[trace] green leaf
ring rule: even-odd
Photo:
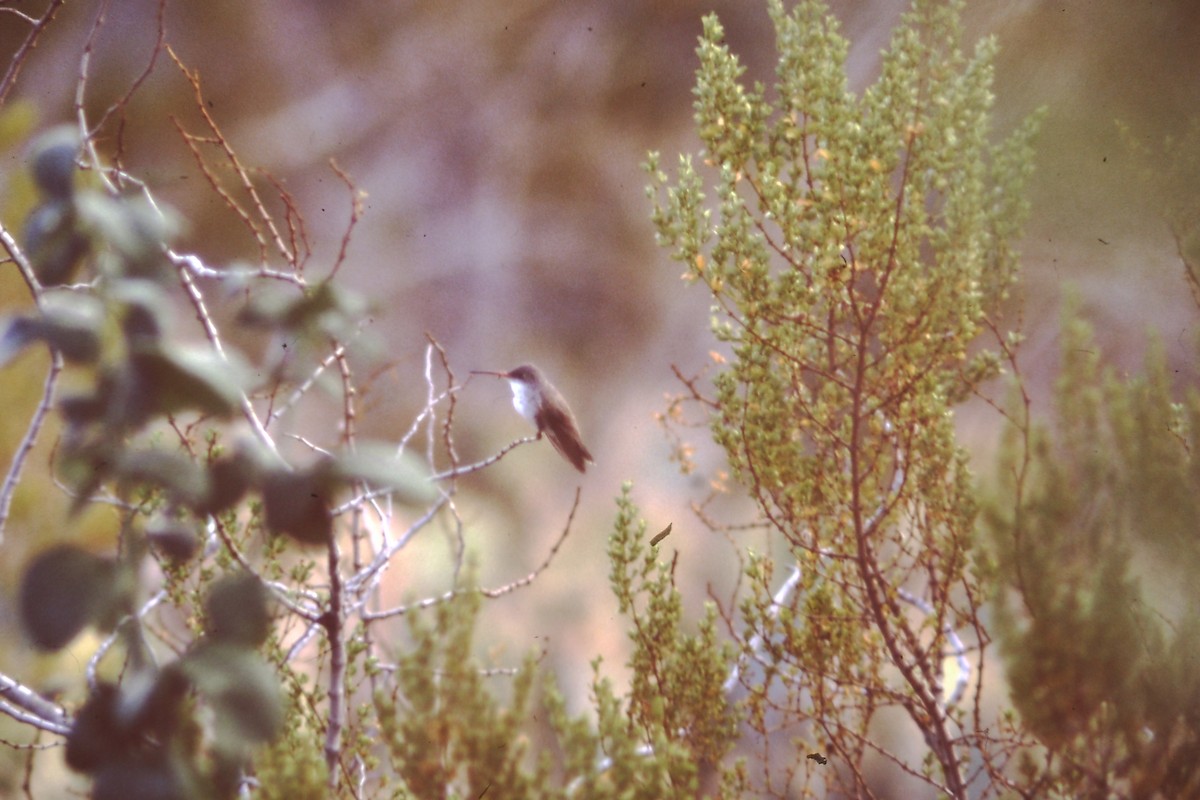
[[[47,308],[40,316],[16,317],[9,322],[0,341],[0,367],[5,365],[30,344],[38,340],[44,341],[68,361],[74,363],[94,363],[100,355],[100,329],[103,323],[103,318],[94,318],[80,311],[61,308]]]
[[[191,800],[202,795],[193,789],[189,790],[189,783],[181,764],[160,752],[147,756],[132,756],[105,765],[97,771],[91,795],[92,800],[129,800],[134,797],[146,800]]]
[[[67,361],[78,363],[94,363],[100,356],[101,335],[105,320],[103,304],[96,297],[66,290],[48,292],[43,296],[42,313],[38,323],[38,334],[50,347],[59,351]]]
[[[189,687],[186,676],[173,664],[162,670],[151,666],[127,671],[118,687],[113,712],[114,722],[120,732],[135,736],[150,733],[159,738],[169,735],[177,727]]]
[[[126,483],[138,484],[162,489],[169,495],[173,502],[191,507],[202,502],[208,493],[207,476],[203,469],[181,454],[155,449],[123,450],[118,457],[113,469],[114,476]]]
[[[76,169],[76,162],[80,149],[80,136],[75,126],[63,125],[52,128],[41,135],[33,145],[33,178],[38,188],[47,198],[61,200],[69,199],[73,195]]]
[[[257,481],[258,467],[257,462],[243,451],[237,450],[231,454],[212,461],[208,466],[208,492],[201,502],[192,509],[201,516],[218,514],[235,506]]]
[[[24,629],[37,648],[44,650],[57,650],[65,646],[87,625],[106,615],[116,593],[114,563],[72,545],[60,545],[42,553],[34,559],[22,578],[20,594],[20,616]]]
[[[214,713],[214,746],[225,752],[239,753],[248,746],[271,740],[279,732],[283,719],[283,710],[278,681],[270,667],[252,650],[226,642],[205,642],[182,658],[179,665],[206,699]]]
[[[264,479],[262,492],[264,504],[266,526],[273,534],[285,534],[304,544],[326,544],[332,536],[332,519],[331,508],[334,484],[331,480],[327,462],[321,462],[306,470],[297,472],[278,470],[269,473]]]
[[[365,442],[359,444],[354,451],[338,455],[332,463],[332,473],[334,477],[347,483],[361,481],[373,487],[393,490],[400,501],[413,505],[428,503],[436,499],[437,493],[422,462],[407,453],[397,457],[395,445],[382,442]]]
[[[190,560],[199,552],[200,540],[194,525],[186,523],[182,520],[161,516],[150,521],[146,527],[146,538],[161,556],[174,563],[182,563]]]
[[[330,333],[345,327],[348,321],[355,319],[362,314],[365,305],[362,298],[330,283],[326,282],[299,292],[290,287],[264,287],[253,294],[248,304],[238,316],[239,321],[252,326],[295,331],[320,331]]]
[[[168,278],[171,274],[163,252],[166,241],[175,233],[179,225],[173,214],[168,214],[140,197],[116,198],[97,192],[82,192],[76,197],[75,206],[82,227],[108,246],[117,258],[115,264],[108,268],[121,277],[139,277],[159,280]]]
[[[168,318],[172,308],[170,298],[164,289],[152,281],[143,279],[131,278],[112,283],[109,293],[111,298],[124,306],[125,312],[122,321],[122,329],[131,347],[151,348],[157,345],[163,332],[168,326]]]
[[[6,363],[19,349],[36,340],[43,340],[53,349],[59,351],[68,361],[78,363],[94,363],[100,355],[101,335],[105,320],[104,306],[101,301],[90,295],[68,290],[52,290],[44,293],[39,314],[13,319],[4,335],[0,365]]]
[[[205,601],[206,632],[213,640],[252,647],[257,647],[265,642],[270,630],[271,621],[267,605],[267,593],[260,580],[252,574],[236,574],[223,577],[212,586]]]
[[[115,713],[117,690],[112,684],[100,683],[76,714],[72,728],[66,739],[66,762],[72,769],[82,772],[90,772],[116,757],[127,744],[126,738],[116,725]]]
[[[103,440],[81,443],[73,436],[67,441],[62,457],[57,464],[58,477],[69,489],[74,496],[70,512],[73,516],[88,504],[93,494],[111,473],[113,466],[119,457],[119,450],[112,442]]]
[[[68,201],[50,200],[32,210],[25,222],[23,233],[26,253],[36,276],[43,286],[53,286],[71,282],[83,258],[90,246],[90,239],[79,228],[74,206]]]
[[[5,366],[31,344],[38,340],[38,323],[36,319],[23,316],[11,318],[4,326],[4,331],[0,338],[0,367]]]
[[[175,348],[169,351],[153,348],[132,354],[130,362],[135,375],[138,393],[149,394],[148,407],[157,413],[172,414],[184,410],[195,410],[221,417],[228,417],[239,407],[243,388],[249,383],[247,370],[240,361],[224,358],[210,350]]]
[[[93,394],[74,395],[63,401],[59,408],[73,425],[104,421],[110,435],[115,436],[138,429],[155,417],[193,410],[213,416],[228,417],[240,407],[242,387],[249,384],[249,369],[237,358],[224,359],[210,350],[178,348],[167,351],[156,345],[145,349],[135,348],[128,361],[117,366],[100,369]]]
[[[105,412],[105,403],[94,393],[64,395],[60,398],[58,404],[59,413],[70,426],[82,426],[99,420]]]

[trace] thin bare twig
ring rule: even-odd
[[[775,593],[768,613],[769,619],[776,619],[801,581],[803,574],[798,564],[793,566],[792,572]],[[726,696],[730,696],[734,689],[739,684],[741,674],[746,665],[744,654],[732,669],[723,686]],[[751,655],[757,657],[763,650],[765,642],[761,634],[754,634],[747,645]]]
[[[0,673],[0,696],[4,702],[0,707],[0,711],[19,721],[58,735],[66,735],[70,729],[70,719],[65,709],[5,674]]]
[[[54,402],[56,386],[63,367],[62,355],[55,351],[51,353],[50,365],[44,379],[41,397],[25,432],[16,450],[0,491],[0,544],[4,541],[7,520],[10,514],[12,501],[27,459],[34,447]]]
[[[228,364],[230,360],[221,341],[220,333],[210,315],[203,295],[190,274],[186,269],[178,268],[177,273],[207,338],[219,356]],[[240,404],[243,416],[247,421],[256,437],[278,461],[282,466],[289,467],[278,451],[276,444],[259,418],[248,396],[243,392],[240,396]]]
[[[121,172],[119,168],[123,161],[124,146],[125,112],[134,95],[151,75],[165,46],[166,40],[166,0],[159,0],[157,13],[155,42],[143,71],[132,81],[124,95],[108,107],[95,124],[88,128],[85,113],[85,94],[90,62],[95,40],[111,2],[106,0],[89,35],[81,61],[75,101],[76,115],[81,129],[88,132],[87,142],[92,162],[97,168],[101,164],[93,146],[94,134],[103,128],[111,115],[120,110],[121,115],[117,130],[112,158],[115,167],[111,171],[117,176],[117,185],[121,184]]]
[[[11,511],[11,504],[25,463],[35,445],[53,404],[57,383],[63,367],[62,355],[56,351],[51,351],[51,360],[43,383],[42,394],[27,428],[15,452],[4,482],[0,488],[0,543],[4,538],[7,520]],[[12,260],[17,266],[31,293],[34,302],[40,307],[42,303],[42,288],[25,254],[7,229],[0,223],[0,241]]]
[[[167,591],[161,588],[133,615],[129,615],[121,619],[115,627],[113,632],[104,639],[89,659],[85,669],[85,675],[90,689],[95,690],[98,681],[97,672],[100,662],[104,656],[121,637],[122,627],[132,621],[141,621],[157,606],[167,599]]]
[[[581,488],[577,487],[570,512],[562,530],[543,561],[536,568],[526,575],[507,584],[491,589],[481,587],[451,590],[440,595],[430,597],[413,604],[380,611],[364,611],[361,616],[364,621],[384,619],[404,615],[411,612],[429,608],[450,601],[459,596],[473,592],[492,599],[508,594],[530,584],[549,567],[565,540],[569,534],[581,497]]]
[[[580,502],[581,488],[577,486],[569,515],[559,536],[550,549],[542,563],[526,576],[504,585],[491,590],[481,589],[480,593],[484,596],[490,598],[496,598],[512,592],[522,587],[530,584],[543,572],[549,567],[569,533]]]
[[[328,712],[324,749],[330,790],[336,789],[339,772],[338,768],[341,751],[340,740],[344,723],[345,703],[344,689],[346,665],[343,636],[344,614],[344,602],[339,549],[336,536],[331,536],[327,548],[330,587],[327,608],[320,621],[325,630],[329,647]]]
[[[36,24],[38,20],[31,16],[17,9],[5,6],[6,7],[0,7],[0,13],[6,13],[15,16],[32,25]]]
[[[35,21],[31,20],[33,24],[25,39],[13,55],[9,61],[8,69],[0,80],[0,107],[3,106],[19,75],[22,68],[32,52],[40,38],[63,4],[65,0],[52,0],[42,16]],[[28,16],[21,14],[28,20]]]
[[[509,452],[519,446],[526,444],[531,444],[538,441],[540,437],[533,435],[517,439],[500,449],[497,453],[482,460],[453,469],[430,475],[430,481],[437,481],[460,477],[483,469],[497,462]]]
[[[202,172],[214,189],[232,211],[240,217],[258,243],[260,250],[260,259],[265,262],[269,243],[288,264],[297,269],[301,266],[297,254],[285,241],[241,161],[225,138],[204,101],[198,73],[189,70],[173,49],[168,46],[166,51],[194,90],[195,105],[213,137],[203,138],[185,132],[179,122],[175,121],[177,129],[193,153]],[[233,170],[246,194],[250,199],[258,220],[266,228],[268,236],[264,235],[250,215],[220,184],[207,166],[196,145],[201,142],[216,145]]]
[[[367,195],[365,191],[360,190],[349,176],[337,163],[335,159],[330,159],[330,167],[346,185],[351,195],[351,210],[350,217],[340,243],[339,250],[329,274],[325,280],[329,281],[333,279],[346,261],[349,246],[355,227],[365,211],[363,202]]]
[[[11,259],[15,263],[33,298],[40,306],[42,287],[34,272],[31,264],[16,240],[4,225],[0,222],[0,241]]]

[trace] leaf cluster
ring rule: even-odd
[[[74,544],[58,544],[37,555],[23,573],[20,594],[20,622],[39,650],[60,651],[88,626],[114,633],[97,658],[118,641],[125,664],[120,681],[96,677],[67,734],[67,765],[93,777],[93,796],[228,797],[238,792],[253,748],[274,738],[282,727],[284,709],[275,670],[258,654],[274,628],[260,578],[229,569],[232,552],[218,571],[207,564],[190,577],[186,568],[219,529],[231,549],[251,540],[250,532],[258,528],[303,544],[330,544],[334,530],[333,499],[346,488],[392,490],[402,501],[425,502],[433,495],[426,479],[389,449],[362,442],[353,452],[325,455],[298,469],[285,462],[268,436],[240,438],[229,450],[219,445],[219,427],[242,415],[256,422],[249,398],[257,388],[253,369],[212,335],[207,345],[182,345],[172,326],[172,285],[193,286],[187,263],[175,260],[168,239],[177,225],[160,206],[79,180],[80,141],[70,128],[46,132],[32,147],[32,175],[42,199],[27,218],[20,265],[37,304],[35,310],[6,319],[0,338],[0,361],[7,362],[36,343],[51,350],[51,386],[64,367],[73,386],[55,404],[63,427],[55,458],[75,515],[99,500],[116,508],[121,522],[117,556],[101,556]],[[360,307],[343,291],[317,287],[250,304],[243,324],[299,336],[348,330]],[[170,596],[203,604],[205,620],[177,657],[163,665],[147,641],[140,612],[144,560],[151,554],[162,561]],[[206,429],[207,450],[200,451],[193,430]],[[163,431],[178,433],[178,447],[164,446]],[[244,502],[261,512],[238,517]]]
[[[1193,389],[1179,401],[1159,345],[1152,348],[1144,374],[1124,379],[1103,366],[1090,330],[1072,306],[1065,315],[1061,371],[1052,419],[1030,432],[1029,459],[1022,490],[1011,480],[988,515],[991,558],[1004,587],[995,626],[1004,646],[1014,704],[1046,750],[1028,752],[1024,767],[1030,783],[1040,783],[1056,796],[1188,796],[1200,790],[1200,685],[1191,666],[1200,652],[1200,629],[1191,610],[1199,600],[1192,576],[1200,565],[1200,553],[1194,533],[1200,523],[1200,475],[1195,454],[1200,451],[1200,396]],[[1011,438],[1002,461],[1003,475],[1018,476],[1022,468],[1021,439]]]
[[[93,777],[92,797],[103,800],[131,797],[184,798],[234,796],[252,747],[275,737],[282,723],[282,708],[275,673],[255,651],[266,638],[269,622],[265,591],[255,577],[232,575],[215,584],[208,595],[206,633],[183,656],[161,667],[145,664],[135,668],[118,683],[100,681],[79,710],[66,743],[67,765]],[[67,562],[73,554],[59,549],[43,556],[34,566],[42,572]],[[63,587],[50,579],[39,590],[51,606],[62,601],[52,593]],[[205,731],[196,712],[201,704],[211,713],[211,727]],[[68,577],[60,572],[52,577],[58,580]]]
[[[716,608],[709,603],[691,634],[685,625],[682,598],[675,584],[675,561],[663,562],[658,546],[646,545],[647,531],[631,498],[631,485],[626,483],[616,501],[617,515],[609,541],[610,583],[621,613],[629,622],[631,684],[625,701],[627,717],[619,721],[624,734],[649,743],[657,768],[662,769],[657,790],[670,797],[695,791],[702,779],[710,781],[733,745],[739,719],[731,706],[724,685],[733,665],[733,649],[718,636]],[[655,787],[654,773],[639,766],[635,769],[640,785]]]
[[[705,17],[695,95],[695,122],[704,146],[699,155],[683,155],[670,178],[653,153],[647,165],[658,239],[713,298],[712,332],[731,354],[709,401],[711,433],[757,504],[763,522],[784,543],[790,564],[779,569],[771,555],[753,555],[745,561],[748,593],[739,604],[746,628],[745,655],[765,662],[756,679],[744,678],[749,713],[767,740],[774,715],[800,725],[819,719],[827,748],[855,775],[846,791],[868,791],[860,772],[866,753],[878,749],[869,729],[881,709],[898,708],[923,734],[934,759],[906,768],[959,797],[966,791],[965,764],[992,746],[982,731],[959,735],[967,717],[944,704],[943,658],[966,647],[952,632],[959,626],[978,627],[979,585],[970,565],[976,506],[965,454],[955,441],[953,407],[999,371],[1001,357],[976,343],[982,331],[991,331],[1016,274],[1015,240],[1026,212],[1021,190],[1030,169],[1034,118],[997,146],[990,143],[993,42],[985,39],[969,55],[961,50],[960,4],[916,0],[883,54],[879,79],[858,95],[848,89],[843,64],[848,48],[824,2],[803,0],[792,7],[769,1],[778,54],[774,86],[744,84],[744,70],[715,15]],[[818,787],[816,760],[783,771],[803,770]],[[784,605],[771,582],[785,576]]]
[[[381,787],[397,797],[427,798],[492,796],[522,798],[635,798],[694,797],[702,785],[718,796],[737,797],[744,785],[736,768],[721,764],[733,741],[737,721],[721,686],[731,667],[732,650],[719,642],[711,607],[692,634],[685,630],[681,598],[674,586],[672,565],[658,562],[658,551],[645,543],[645,524],[637,521],[628,483],[617,500],[618,515],[608,549],[613,565],[610,580],[623,615],[631,621],[631,685],[627,695],[619,696],[596,662],[592,690],[595,721],[571,715],[561,694],[548,682],[538,687],[538,663],[529,657],[512,678],[507,700],[499,700],[472,649],[480,604],[479,593],[463,589],[433,609],[427,622],[421,614],[409,615],[409,643],[395,655],[394,681],[374,694],[375,713],[391,770],[384,770]]]

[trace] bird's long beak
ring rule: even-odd
[[[490,375],[502,378],[506,378],[508,374],[494,371],[487,371],[471,370],[469,374],[475,374]]]

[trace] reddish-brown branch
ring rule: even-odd
[[[281,257],[296,270],[303,266],[296,252],[287,244],[252,181],[249,172],[223,134],[209,111],[201,89],[199,73],[189,70],[172,48],[168,46],[167,52],[192,88],[196,107],[212,137],[200,137],[187,133],[173,116],[172,121],[192,151],[206,177],[230,208],[242,218],[259,245],[261,258],[265,263],[269,246],[273,246]],[[223,189],[196,147],[196,143],[214,144],[221,152],[248,197],[255,211],[257,222],[234,201],[231,195]],[[265,230],[259,229],[259,223]]]
[[[353,232],[364,211],[363,199],[367,196],[365,192],[357,188],[353,180],[337,163],[335,159],[330,159],[330,167],[346,186],[350,194],[351,201],[350,216],[340,242],[339,249],[332,268],[326,280],[332,280],[346,261],[349,246]],[[442,353],[443,364],[446,363],[445,354]]]
[[[153,72],[166,45],[166,0],[159,0],[156,23],[156,39],[144,69],[130,84],[126,92],[106,109],[97,121],[89,126],[86,119],[85,96],[90,75],[90,64],[97,38],[104,24],[112,0],[105,0],[91,28],[81,57],[75,97],[75,114],[81,129],[89,132],[88,143],[90,148],[93,135],[104,128],[110,116],[119,112],[119,116],[111,160],[115,168],[111,170],[114,184],[119,187],[123,180],[123,160],[128,106],[133,97]],[[100,168],[100,162],[93,150],[91,160],[96,169]]]
[[[9,93],[12,89],[25,63],[36,46],[39,39],[51,22],[63,4],[65,0],[51,0],[50,4],[41,17],[34,21],[26,37],[11,58],[7,69],[4,75],[0,80],[0,107],[3,107]]]

